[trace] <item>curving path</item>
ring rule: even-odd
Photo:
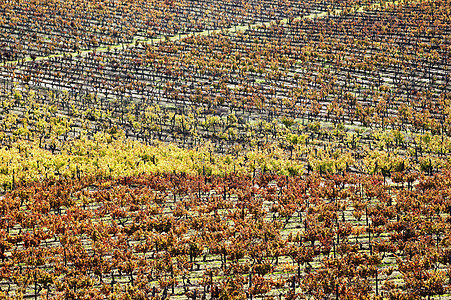
[[[35,61],[43,60],[54,57],[62,57],[70,55],[72,56],[81,55],[86,55],[93,52],[101,52],[110,50],[123,48],[134,45],[138,42],[141,43],[159,43],[163,40],[178,40],[190,36],[195,36],[208,35],[223,32],[233,33],[250,28],[256,28],[259,26],[268,26],[272,24],[285,24],[290,21],[287,19],[282,19],[278,21],[271,21],[246,25],[215,29],[216,30],[208,30],[184,34],[178,34],[171,36],[162,36],[151,39],[143,39],[135,38],[131,43],[122,43],[110,46],[101,46],[83,50],[79,50],[75,52],[68,52],[39,57],[35,58]],[[399,4],[399,1],[388,1],[382,0],[378,3],[374,3],[370,5],[363,5],[352,8],[345,13],[349,14],[354,13],[359,11],[372,10],[376,9],[387,3]],[[343,13],[343,9],[337,9],[330,12],[317,12],[304,16],[294,18],[293,20],[299,20],[305,18],[313,19],[316,18],[322,18],[331,15],[339,15]],[[22,60],[16,60],[0,63],[1,66],[18,63],[20,61],[32,61],[31,57],[28,57]],[[413,2],[415,1],[403,1],[400,3]]]

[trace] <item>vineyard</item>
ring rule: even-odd
[[[306,0],[210,0],[69,0],[0,0],[0,299],[415,299],[451,299],[451,2],[447,0]]]

